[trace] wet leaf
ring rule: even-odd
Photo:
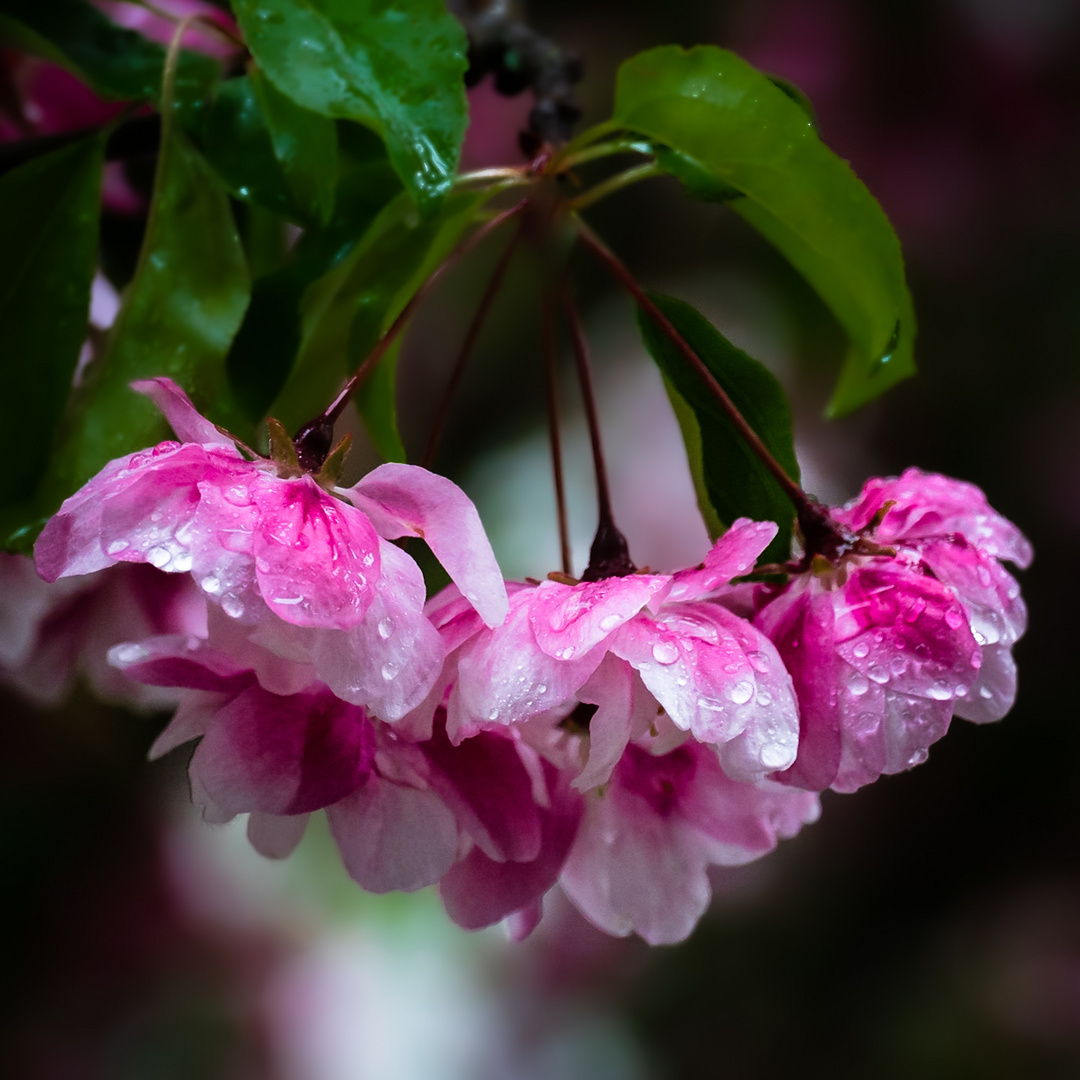
[[[68,399],[81,347],[85,340],[98,237],[98,220],[104,139],[93,137],[39,158],[0,177],[0,252],[0,422],[9,451],[0,478],[0,505],[7,507],[32,500],[45,469],[54,431]],[[37,516],[31,510],[10,516],[8,532],[20,525],[19,516]]]
[[[847,165],[821,142],[804,105],[729,51],[706,46],[686,50],[673,46],[651,50],[627,61],[619,71],[614,119],[622,126],[659,144],[658,163],[683,180],[692,195],[724,200],[784,254],[817,291],[849,335],[850,346],[829,410],[835,416],[851,411],[913,373],[914,317],[898,241],[879,205]]]
[[[337,169],[337,138],[333,122],[296,105],[279,93],[255,71],[250,75],[227,80],[221,87],[206,118],[203,143],[206,156],[220,174],[234,196],[302,225],[326,224],[332,209],[334,186]]]
[[[425,208],[447,192],[455,170],[467,121],[464,81],[467,43],[462,26],[448,14],[442,0],[306,0],[234,0],[233,8],[252,53],[269,81],[293,102],[325,116],[358,121],[374,130],[385,140],[391,162],[419,205]]]
[[[165,122],[149,220],[134,279],[128,288],[102,357],[92,365],[69,411],[46,478],[43,498],[51,510],[112,459],[170,437],[169,430],[156,407],[128,387],[133,379],[165,375],[178,382],[213,419],[236,430],[238,418],[230,408],[225,390],[225,356],[243,316],[249,294],[248,275],[227,196],[213,172],[174,123]]]
[[[0,0],[0,19],[21,48],[61,65],[80,77],[103,97],[133,101],[159,101],[166,50],[135,31],[119,26],[85,0]],[[220,76],[220,65],[210,57],[184,50],[178,61],[175,92],[177,102],[185,106],[206,97]]]
[[[795,508],[774,479],[750,450],[705,385],[668,338],[645,312],[638,308],[637,318],[644,343],[662,372],[671,395],[680,399],[685,408],[675,408],[683,430],[696,490],[707,525],[715,540],[720,523],[725,527],[741,516],[777,522],[780,532],[761,557],[765,563],[789,558]],[[774,376],[760,363],[735,346],[688,303],[652,293],[651,298],[709,369],[738,409],[792,479],[799,481],[799,470],[794,450],[790,412],[785,393]]]

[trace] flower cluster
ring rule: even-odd
[[[306,472],[285,456],[256,458],[199,415],[176,385],[162,378],[135,385],[164,411],[179,439],[111,463],[60,509],[37,540],[36,566],[44,579],[139,573],[126,587],[163,591],[162,580],[181,581],[187,616],[130,621],[131,633],[108,656],[136,685],[168,688],[180,704],[152,754],[198,739],[189,769],[193,798],[209,822],[247,813],[249,839],[264,854],[284,857],[299,841],[310,813],[324,809],[345,866],[357,883],[375,892],[438,885],[449,915],[469,929],[508,919],[517,936],[536,925],[543,896],[557,881],[588,919],[613,934],[637,933],[653,943],[685,939],[710,901],[708,868],[754,860],[818,816],[821,789],[849,790],[920,762],[955,714],[979,722],[1002,717],[1016,694],[1011,647],[1024,630],[1025,611],[1015,582],[999,560],[1027,565],[1028,543],[972,486],[911,470],[898,479],[870,481],[854,504],[827,512],[838,543],[790,568],[782,584],[745,582],[777,529],[770,523],[736,520],[698,566],[671,574],[640,572],[579,582],[558,573],[543,581],[504,583],[474,507],[452,482],[417,467],[385,464],[348,489],[335,486],[332,471]],[[422,537],[454,582],[426,604],[422,574],[399,538]]]

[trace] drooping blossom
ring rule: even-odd
[[[589,920],[612,935],[638,934],[652,945],[684,941],[712,899],[706,867],[742,865],[775,849],[778,839],[794,836],[803,825],[816,821],[820,811],[817,795],[765,780],[754,784],[737,783],[725,775],[713,750],[692,740],[659,757],[632,743],[626,748],[605,787],[586,796],[586,814],[560,879],[570,899]]]
[[[164,634],[194,635],[206,633],[206,603],[199,590],[189,578],[166,577],[145,566],[120,565],[95,574],[46,584],[39,576],[30,557],[0,553],[0,678],[39,705],[56,705],[69,694],[77,677],[85,678],[99,698],[131,706],[159,706],[176,702],[175,694],[133,682],[106,661],[109,648],[131,637]]]
[[[159,406],[180,439],[113,461],[63,504],[42,532],[34,549],[38,570],[47,582],[121,563],[147,563],[165,572],[191,574],[208,599],[260,646],[280,658],[313,666],[313,676],[346,701],[365,706],[384,719],[397,720],[424,698],[438,674],[444,653],[440,637],[423,615],[424,582],[416,562],[390,540],[409,535],[423,537],[486,623],[496,626],[506,614],[506,589],[471,500],[450,481],[417,467],[392,464],[379,467],[349,489],[331,489],[298,467],[243,455],[232,438],[199,415],[181,389],[166,378],[132,384]]]
[[[982,492],[971,485],[911,469],[898,479],[869,481],[857,501],[830,512],[832,519],[872,543],[871,548],[857,544],[831,558],[819,557],[782,587],[767,589],[755,624],[774,641],[793,678],[799,700],[801,724],[798,760],[780,779],[806,788],[852,791],[886,773],[899,772],[925,760],[929,746],[946,732],[953,713],[978,722],[999,719],[1012,706],[1017,683],[1010,648],[1024,630],[1027,615],[1015,581],[999,563],[1002,558],[1027,566],[1031,548],[1016,528],[989,507]]]
[[[200,739],[190,763],[191,795],[207,820],[218,823],[249,812],[248,835],[255,847],[267,856],[284,857],[301,838],[310,812],[324,809],[347,872],[369,891],[414,890],[440,881],[450,916],[471,929],[517,915],[524,931],[536,923],[540,898],[555,883],[581,817],[581,799],[549,765],[506,730],[483,732],[454,747],[447,739],[441,712],[427,737],[417,738],[408,721],[390,726],[335,695],[318,681],[290,694],[274,694],[263,687],[251,668],[214,644],[216,626],[224,625],[218,615],[207,640],[169,635],[115,647],[111,658],[129,677],[149,684],[181,688],[180,708],[150,752],[156,757],[191,739]]]
[[[448,663],[443,679],[452,684],[447,701],[448,728],[453,738],[493,723],[517,725],[543,715],[564,715],[575,702],[597,705],[589,725],[590,762],[576,783],[583,791],[604,782],[631,738],[640,737],[663,712],[677,730],[715,747],[724,770],[734,779],[752,783],[795,759],[798,722],[790,680],[772,644],[749,623],[709,598],[734,577],[747,573],[775,533],[776,525],[740,519],[719,539],[700,566],[673,574],[636,574],[574,584],[551,580],[511,589],[509,616],[499,629],[479,631],[459,645],[455,662]],[[461,624],[469,615],[448,616],[443,632],[463,639]]]

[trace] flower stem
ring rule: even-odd
[[[451,403],[459,386],[469,359],[492,304],[503,282],[506,272],[523,234],[525,223],[523,219],[504,250],[489,280],[468,328],[443,396],[438,412],[432,426],[421,463],[424,468],[429,467],[434,457],[437,445],[444,429]]]
[[[553,303],[550,295],[545,295],[543,302],[542,325],[542,342],[547,394],[547,411],[558,522],[561,561],[563,573],[568,575],[572,572],[559,423],[553,323]]]
[[[300,461],[305,469],[314,470],[321,466],[331,447],[334,425],[356,390],[372,372],[379,361],[407,325],[417,307],[427,296],[446,271],[477,246],[503,223],[525,210],[528,205],[528,199],[522,199],[512,207],[498,214],[482,225],[452,252],[423,282],[330,405],[318,416],[304,424],[293,437]]]
[[[672,343],[706,386],[740,436],[762,463],[795,506],[801,523],[821,521],[822,509],[785,471],[743,416],[703,361],[637,282],[623,263],[584,223],[578,221],[578,234],[581,241],[620,283]]]
[[[635,183],[663,174],[663,170],[654,162],[648,162],[612,176],[593,187],[570,201],[567,206],[570,211],[579,211]]]
[[[602,448],[599,422],[588,357],[588,349],[577,307],[569,291],[563,294],[563,304],[570,330],[574,357],[583,399],[595,470],[599,518],[597,531],[590,552],[590,562],[581,580],[592,581],[634,573],[636,568],[630,558],[626,539],[614,523],[605,459]]]

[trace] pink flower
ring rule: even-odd
[[[453,747],[447,739],[441,714],[428,738],[417,737],[407,721],[391,726],[337,697],[324,685],[315,681],[292,693],[274,694],[261,685],[253,669],[214,645],[215,627],[211,626],[210,640],[164,636],[114,648],[111,659],[132,678],[152,685],[182,687],[180,709],[150,751],[154,758],[191,739],[200,739],[189,766],[193,799],[207,820],[218,823],[249,812],[248,836],[259,851],[273,857],[285,857],[301,839],[309,813],[323,808],[348,874],[368,891],[415,890],[443,880],[448,911],[462,925],[478,928],[525,910],[530,914],[558,876],[580,818],[581,800],[536,755],[505,731],[482,733]]]
[[[774,524],[740,520],[717,542],[700,567],[670,575],[638,574],[570,585],[551,580],[512,591],[507,621],[495,631],[481,631],[461,646],[447,707],[452,738],[493,723],[518,724],[543,714],[565,716],[577,701],[599,706],[589,724],[590,764],[576,784],[584,789],[603,782],[630,739],[644,733],[662,711],[679,730],[716,747],[725,771],[736,780],[753,781],[794,761],[798,724],[791,682],[772,644],[747,622],[708,598],[734,577],[747,572],[776,531]]]
[[[711,900],[711,890],[706,870],[709,865],[731,866],[746,863],[774,849],[778,839],[793,836],[803,824],[814,822],[819,814],[818,796],[767,781],[751,784],[736,783],[725,775],[713,751],[693,740],[660,757],[634,744],[627,747],[605,788],[587,795],[585,817],[559,881],[572,901],[588,919],[611,935],[637,933],[651,944],[674,943],[686,939]]]
[[[177,695],[135,684],[106,662],[109,648],[131,636],[146,636],[164,633],[197,634],[206,632],[206,603],[196,586],[187,578],[169,578],[143,566],[118,566],[101,573],[50,584],[40,579],[31,560],[23,555],[0,555],[0,678],[40,705],[55,705],[68,695],[77,676],[85,677],[99,698],[131,706],[158,707],[175,702]]]
[[[507,611],[506,590],[474,506],[452,482],[417,467],[383,465],[349,489],[326,490],[310,474],[279,469],[272,460],[245,458],[232,439],[198,414],[182,391],[167,378],[132,384],[156,403],[183,442],[165,442],[147,451],[113,461],[66,502],[44,528],[35,548],[38,570],[46,580],[90,572],[121,562],[148,563],[166,572],[191,574],[209,599],[226,615],[244,625],[249,636],[278,656],[314,665],[314,674],[344,700],[368,706],[385,719],[398,719],[423,699],[437,675],[444,654],[437,633],[423,616],[424,583],[414,560],[388,541],[408,534],[423,537],[488,625],[498,625]]]
[[[779,779],[815,790],[852,791],[886,773],[896,773],[926,760],[928,747],[946,732],[953,712],[976,722],[1001,718],[1015,698],[1015,670],[1009,650],[1024,629],[1025,611],[1015,582],[996,560],[1002,556],[1026,565],[1031,548],[1014,526],[990,509],[978,488],[911,469],[897,480],[871,480],[853,505],[831,512],[835,521],[860,533],[877,548],[855,547],[829,560],[817,555],[809,569],[778,590],[767,589],[755,624],[774,641],[795,682],[801,723],[798,760]]]

